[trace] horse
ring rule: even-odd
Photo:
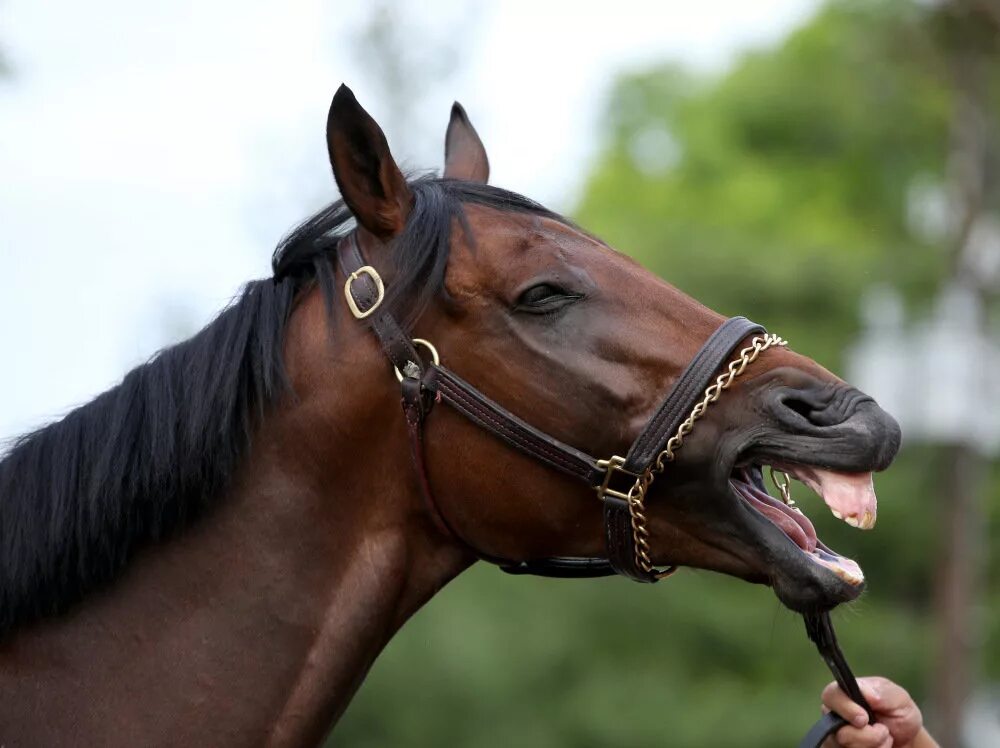
[[[519,194],[488,185],[489,163],[481,138],[457,102],[446,131],[444,173],[407,178],[393,159],[383,131],[344,85],[331,102],[326,132],[330,163],[341,198],[291,231],[274,250],[272,277],[253,281],[204,329],[128,373],[119,384],[61,419],[13,442],[0,464],[0,743],[6,746],[311,745],[324,740],[393,634],[442,587],[480,559],[520,571],[543,571],[545,558],[602,568],[618,551],[608,546],[607,516],[626,517],[625,542],[634,554],[614,566],[641,581],[656,581],[665,566],[703,568],[769,586],[794,612],[824,610],[857,597],[865,585],[859,566],[822,545],[806,515],[763,491],[762,469],[782,470],[812,486],[839,517],[863,529],[875,523],[871,473],[888,467],[899,447],[899,427],[871,398],[745,321],[733,325],[569,220]],[[654,484],[650,470],[632,475],[623,459],[600,462],[605,485],[584,489],[560,462],[588,454],[619,455],[647,429],[665,391],[687,378],[692,359],[710,376],[742,344],[727,380],[685,433]],[[731,339],[709,361],[701,355],[724,327]]]

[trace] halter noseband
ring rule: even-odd
[[[345,276],[344,293],[347,304],[356,319],[368,319],[395,371],[401,387],[402,405],[409,432],[412,457],[429,513],[442,531],[460,541],[478,557],[496,564],[508,573],[563,577],[593,577],[619,574],[640,582],[655,582],[675,571],[675,566],[661,571],[651,563],[644,500],[650,486],[707,408],[765,348],[787,344],[776,335],[768,335],[763,327],[740,316],[727,319],[710,337],[686,367],[625,456],[598,459],[539,430],[493,401],[440,363],[436,348],[426,340],[411,338],[382,304],[386,293],[379,273],[365,261],[354,234],[338,243],[338,262]],[[561,557],[514,561],[486,556],[468,543],[450,526],[434,500],[424,458],[423,423],[436,401],[444,401],[468,419],[515,448],[552,468],[588,483],[603,503],[607,558]],[[710,388],[708,383],[740,343],[753,334],[758,334]],[[417,348],[425,348],[433,360],[425,363]]]

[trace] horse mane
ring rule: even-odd
[[[168,538],[203,515],[225,494],[236,471],[249,452],[253,435],[266,413],[289,389],[283,363],[284,332],[297,294],[318,285],[332,315],[335,297],[332,249],[353,228],[352,215],[342,201],[337,201],[299,225],[280,242],[272,258],[273,277],[249,282],[235,300],[193,338],[163,350],[127,374],[121,383],[51,424],[16,439],[0,462],[0,638],[17,626],[64,611],[87,594],[112,582],[141,547]],[[457,220],[472,242],[462,205],[470,202],[504,211],[565,219],[520,195],[489,186],[427,176],[409,181],[415,203],[404,232],[391,243],[396,274],[386,302],[399,309],[405,303],[405,319],[412,323],[426,303],[443,289],[453,223]]]

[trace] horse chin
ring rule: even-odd
[[[785,498],[774,498],[767,492],[764,481],[764,465],[748,464],[734,469],[729,480],[729,492],[737,501],[758,536],[754,545],[764,546],[769,563],[768,580],[779,598],[790,609],[800,612],[828,609],[857,598],[865,587],[864,573],[856,562],[833,551],[819,539],[811,521],[782,490],[777,492]],[[837,473],[808,466],[784,464],[772,467],[800,479],[819,493],[836,517],[859,529],[871,529],[875,525],[876,501],[870,473]]]

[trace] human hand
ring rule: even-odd
[[[834,681],[822,691],[823,712],[834,711],[850,722],[825,743],[826,748],[931,748],[937,745],[924,729],[921,712],[906,690],[886,678],[876,676],[857,679],[861,690],[875,714],[876,724],[870,725],[864,708],[852,701]]]

